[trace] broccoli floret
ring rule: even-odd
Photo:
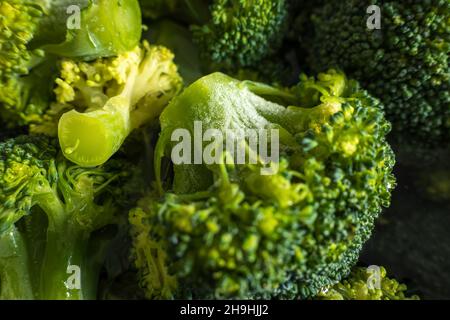
[[[216,71],[222,71],[235,75],[242,72],[254,72],[259,74],[270,82],[274,79],[282,78],[282,74],[286,72],[283,59],[277,56],[279,50],[286,35],[289,17],[287,0],[260,0],[256,1],[238,0],[216,0],[212,1],[200,0],[145,1],[141,0],[144,14],[151,18],[164,17],[187,23],[191,26],[192,35],[188,35],[198,47],[201,60],[202,73],[208,73]],[[190,52],[180,51],[180,55],[185,56]],[[167,25],[160,25],[155,28],[166,27],[167,32]],[[154,26],[150,26],[151,31]]]
[[[92,59],[105,56],[110,56],[132,49],[138,44],[141,34],[141,21],[139,5],[137,0],[114,1],[102,0],[98,1],[86,0],[67,1],[63,0],[54,1],[38,0],[0,0],[0,87],[0,105],[1,117],[7,126],[12,127],[21,126],[44,121],[42,117],[53,99],[51,85],[56,75],[56,56],[73,57],[87,59]],[[76,5],[80,10],[81,27],[70,28],[66,27],[69,15],[66,11],[70,5]]]
[[[85,169],[66,160],[58,151],[57,143],[54,139],[43,136],[21,136],[0,143],[0,256],[5,257],[10,251],[10,257],[0,260],[0,293],[15,299],[31,298],[44,299],[95,299],[98,275],[88,252],[93,232],[111,224],[115,224],[117,214],[123,210],[123,202],[132,195],[127,192],[134,168],[131,164],[118,159],[112,160],[102,167]],[[79,267],[80,287],[69,287],[71,273],[75,267]],[[45,243],[42,253],[38,248],[39,233],[43,233]],[[18,274],[7,271],[16,267],[18,272],[29,268],[29,273]],[[43,223],[39,217],[43,213],[46,218]],[[28,279],[29,274],[38,279]],[[30,297],[29,285],[32,289]]]
[[[0,52],[0,76],[4,76],[13,73],[26,74],[28,70],[27,66],[30,64],[34,56],[38,57],[43,55],[42,51],[38,50],[27,50],[27,45],[33,38],[38,26],[39,18],[44,15],[43,9],[39,5],[30,3],[32,1],[14,0],[8,0],[10,1],[0,0],[0,46],[2,49]]]
[[[342,73],[331,70],[315,79],[302,76],[300,83],[290,90],[282,90],[259,83],[236,80],[220,73],[215,73],[198,80],[172,101],[160,117],[162,132],[155,150],[155,176],[160,177],[162,156],[169,156],[176,145],[170,138],[177,128],[184,128],[193,135],[196,121],[201,121],[204,130],[214,129],[226,136],[225,130],[279,129],[280,161],[271,164],[279,169],[268,175],[262,174],[263,160],[245,164],[222,161],[211,164],[173,164],[174,180],[165,186],[157,179],[158,193],[148,195],[130,214],[132,229],[134,263],[140,274],[140,283],[149,298],[302,298],[315,296],[320,289],[335,283],[348,275],[382,208],[388,205],[395,180],[392,174],[394,155],[385,138],[390,129],[377,100],[358,87],[356,82],[347,80]],[[262,156],[244,141],[247,160],[251,155]],[[216,141],[219,148],[226,139]]]
[[[52,62],[45,63],[44,50],[27,48],[37,29],[40,18],[45,15],[44,10],[37,2],[19,0],[7,1],[1,0],[0,5],[0,58],[0,105],[1,117],[6,126],[11,127],[28,123],[39,118],[46,108],[51,95],[51,88],[48,88],[48,84],[52,77]],[[42,65],[35,70],[30,72],[35,67]]]
[[[247,67],[256,66],[263,60],[275,52],[280,46],[285,35],[288,15],[287,4],[285,0],[258,0],[254,1],[240,0],[214,0],[210,7],[211,18],[208,23],[192,27],[194,40],[198,43],[203,59],[208,62],[213,70],[234,70]]]
[[[42,122],[42,117],[46,112],[53,96],[52,92],[54,79],[56,78],[57,69],[55,59],[50,58],[48,59],[43,59],[26,74],[13,73],[0,78],[0,116],[2,121],[6,127],[13,129],[19,126]]]
[[[189,85],[206,74],[210,66],[205,66],[205,61],[201,57],[199,48],[196,46],[192,38],[192,32],[188,29],[179,24],[167,19],[164,19],[150,25],[148,35],[143,35],[153,43],[167,47],[176,55],[174,60],[185,83],[185,85]],[[262,60],[259,65],[251,68],[237,68],[233,70],[228,70],[230,75],[240,80],[249,80],[273,83],[283,79],[288,67],[282,58],[272,56]],[[294,76],[298,77],[298,73]]]
[[[170,100],[182,88],[182,80],[173,61],[174,56],[170,50],[160,46],[151,46],[145,40],[142,45],[115,58],[104,58],[91,62],[78,62],[71,60],[63,60],[61,67],[61,77],[56,80],[57,86],[55,90],[58,103],[71,105],[72,110],[63,114],[59,120],[58,129],[58,135],[61,148],[65,156],[70,160],[80,165],[87,166],[93,166],[103,164],[117,151],[131,131],[156,119]]]
[[[392,121],[394,131],[404,140],[411,142],[417,141],[425,145],[433,145],[450,141],[450,70],[449,66],[450,48],[450,2],[446,0],[426,0],[366,1],[345,0],[343,1],[329,1],[322,7],[316,10],[313,20],[315,31],[311,51],[312,63],[318,71],[335,66],[342,68],[350,76],[360,81],[370,93],[380,98],[385,106],[388,119]],[[381,10],[381,29],[369,30],[366,23],[370,16],[366,12],[369,5],[378,5]]]
[[[368,268],[356,267],[352,271],[349,277],[337,284],[323,290],[316,298],[319,300],[419,300],[418,296],[414,295],[410,297],[406,296],[407,287],[396,280],[387,277],[387,273],[384,267],[377,268],[378,270]],[[379,271],[379,275],[375,273]]]

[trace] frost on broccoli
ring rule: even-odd
[[[387,277],[387,273],[385,267],[378,267],[379,274],[375,274],[376,270],[374,269],[359,267],[355,267],[352,271],[348,278],[328,288],[324,288],[316,298],[318,300],[417,300],[420,298],[415,295],[411,296],[407,296],[407,288],[405,284],[401,284],[397,280]]]
[[[338,71],[330,71],[315,78],[302,77],[300,83],[290,90],[284,90],[253,82],[241,82],[219,73],[212,74],[197,81],[171,102],[160,117],[162,130],[155,152],[155,163],[157,178],[161,173],[161,157],[170,155],[174,143],[168,141],[176,128],[183,128],[193,133],[195,121],[202,121],[204,128],[216,129],[222,132],[227,129],[278,129],[280,140],[280,158],[277,171],[272,175],[261,175],[262,161],[255,164],[220,163],[208,165],[173,164],[174,180],[167,185],[157,182],[159,193],[155,192],[142,200],[137,208],[130,212],[133,242],[133,258],[148,298],[284,298],[313,297],[321,289],[337,282],[348,275],[382,208],[389,205],[391,191],[396,183],[392,174],[394,156],[385,138],[390,128],[377,101]],[[252,149],[246,148],[249,156]]]
[[[69,160],[84,166],[93,166],[103,164],[118,150],[131,131],[156,119],[170,100],[182,88],[182,80],[173,61],[174,56],[170,50],[160,46],[153,46],[144,41],[142,45],[130,51],[113,58],[104,58],[91,62],[78,62],[71,60],[64,60],[61,65],[61,76],[56,80],[57,88],[55,89],[57,104],[70,105],[68,109],[72,109],[61,116],[58,125],[58,135],[62,151]],[[54,110],[57,115],[59,110],[64,110],[64,106],[56,105]]]
[[[393,130],[410,142],[418,141],[426,145],[433,145],[447,142],[450,137],[450,69],[449,65],[450,49],[450,2],[446,0],[426,0],[367,1],[343,0],[345,1],[328,1],[323,7],[316,10],[313,20],[315,31],[312,41],[311,55],[313,64],[318,71],[337,66],[364,85],[371,94],[380,98],[385,106],[386,115],[393,124]],[[368,30],[366,9],[371,5],[378,5],[381,10],[381,30]]]

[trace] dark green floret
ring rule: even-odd
[[[387,118],[392,121],[394,132],[398,133],[410,142],[417,141],[429,146],[445,143],[450,139],[450,69],[449,65],[450,49],[450,2],[446,0],[429,0],[365,1],[346,0],[342,1],[329,1],[315,12],[313,19],[315,34],[312,41],[312,61],[316,70],[320,71],[332,67],[340,67],[350,76],[358,80],[373,95],[380,98],[385,106]],[[367,24],[370,15],[365,13],[369,5],[378,5],[381,10],[381,29],[369,30]]]
[[[287,4],[285,0],[258,0],[254,1],[244,0],[214,0],[210,7],[211,18],[208,23],[193,27],[194,40],[198,43],[203,56],[210,64],[219,66],[226,69],[255,66],[265,58],[274,53],[279,47],[285,35],[288,15]]]

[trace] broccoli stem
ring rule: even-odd
[[[106,162],[120,147],[133,128],[130,118],[130,114],[132,110],[132,94],[138,70],[136,66],[130,73],[130,77],[121,94],[108,100],[103,108],[89,112],[83,113],[73,110],[64,114],[61,118],[58,125],[58,134],[60,145],[65,157],[71,161],[81,166],[86,167],[98,166]]]
[[[85,260],[88,240],[89,236],[68,223],[65,227],[61,226],[56,228],[49,226],[47,233],[47,245],[42,267],[41,272],[41,283],[40,298],[47,300],[72,300],[91,299],[96,297],[90,297],[88,292],[85,292],[84,287],[87,276],[84,274],[89,272]]]
[[[39,292],[40,284],[40,279],[42,259],[45,253],[46,239],[46,234],[48,223],[47,215],[36,207],[31,214],[26,216],[19,222],[18,227],[23,237],[28,253],[29,269],[31,281],[34,293]]]
[[[261,96],[269,100],[272,100],[269,98],[274,98],[278,100],[275,102],[282,102],[283,105],[285,102],[292,105],[296,105],[298,101],[296,96],[290,92],[286,90],[281,89],[268,85],[261,83],[250,81],[242,81],[241,85],[247,88],[252,92],[257,95]]]
[[[105,163],[120,147],[125,139],[131,131],[129,120],[129,115],[119,112],[120,108],[124,109],[124,106],[117,106],[117,111],[98,110],[86,113],[80,113],[74,110],[64,114],[61,118],[59,124],[59,136],[61,148],[66,158],[75,163],[81,166],[87,167],[96,166]],[[118,101],[109,101],[110,104]]]
[[[0,300],[14,300],[18,299],[23,300],[30,300],[34,299],[32,287],[32,283],[30,279],[28,257],[26,247],[22,236],[16,228],[13,227],[0,236]]]
[[[92,274],[96,272],[90,267],[86,259],[90,234],[90,229],[74,219],[73,217],[85,215],[86,217],[94,214],[82,207],[73,209],[69,212],[55,196],[49,196],[46,201],[42,201],[41,208],[46,212],[48,217],[47,242],[41,269],[39,298],[46,300],[72,300],[95,299],[96,294],[95,290],[97,276]],[[91,282],[95,282],[94,286]]]

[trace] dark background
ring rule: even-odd
[[[393,194],[391,207],[385,210],[379,221],[372,237],[365,247],[360,260],[362,265],[379,265],[387,268],[388,274],[406,283],[413,293],[417,293],[422,299],[450,299],[450,192],[448,188],[450,184],[450,151],[446,150],[430,153],[426,151],[420,151],[418,157],[414,150],[402,151],[397,150],[397,164],[395,170],[397,181],[397,186]],[[448,187],[435,192],[429,191],[438,179]]]

